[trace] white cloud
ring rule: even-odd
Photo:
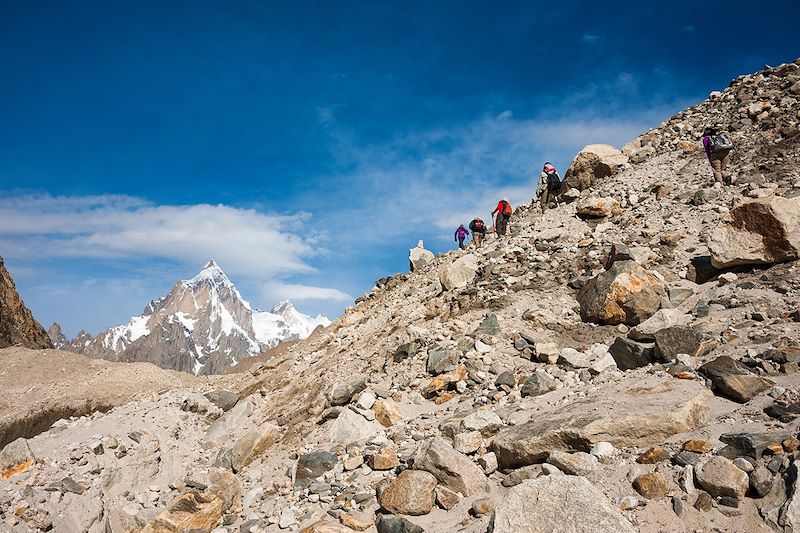
[[[353,296],[337,289],[304,285],[300,284],[280,283],[270,283],[265,286],[263,291],[266,300],[271,301],[285,300],[300,301],[316,300],[318,301],[351,302],[354,300]]]
[[[267,214],[251,209],[241,209],[223,205],[152,205],[138,198],[117,196],[61,197],[40,194],[4,198],[0,208],[0,241],[7,253],[21,259],[63,257],[112,259],[117,258],[156,258],[180,261],[196,266],[213,257],[232,273],[265,278],[280,274],[310,272],[314,270],[307,262],[315,253],[315,235],[300,236],[307,214],[279,215]]]
[[[601,39],[600,35],[588,33],[584,33],[581,38],[582,41],[589,44],[592,44],[596,42]]]

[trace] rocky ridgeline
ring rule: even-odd
[[[713,186],[703,153],[672,142],[673,119],[652,136],[653,153],[637,158],[605,146],[590,146],[574,160],[560,206],[541,214],[536,204],[517,207],[507,239],[488,237],[483,247],[432,255],[419,246],[410,251],[411,273],[384,278],[331,325],[244,374],[224,376],[200,385],[153,394],[100,414],[65,420],[35,438],[12,442],[0,454],[0,519],[9,531],[167,532],[191,530],[225,532],[517,532],[796,531],[800,526],[800,493],[796,491],[800,402],[800,269],[797,261],[800,184],[792,167],[778,165],[778,154],[759,162],[746,158],[767,152],[761,136],[742,141],[734,187]],[[719,118],[715,102],[727,102],[733,87],[761,95],[796,76],[796,66],[782,66],[738,81],[727,91],[685,113],[699,124]],[[742,126],[782,138],[783,154],[797,153],[797,137],[783,131],[797,116],[784,117],[781,110]]]
[[[5,348],[11,346],[22,346],[37,349],[44,349],[52,347],[49,337],[43,328],[34,318],[31,312],[25,305],[18,293],[12,278],[5,267],[3,259],[0,256],[0,348]]]

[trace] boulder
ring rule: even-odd
[[[468,254],[460,257],[451,263],[443,265],[439,272],[439,279],[445,289],[450,290],[463,288],[470,284],[475,278],[479,269],[478,258],[473,254]]]
[[[338,461],[337,455],[323,450],[316,451],[301,455],[298,459],[295,470],[294,479],[294,485],[295,489],[302,489],[307,487],[316,479],[334,467]]]
[[[466,456],[458,452],[446,441],[439,437],[433,437],[422,445],[417,451],[413,465],[415,469],[428,471],[444,486],[465,496],[469,496],[486,490],[487,486],[486,478],[481,469]]]
[[[463,431],[478,431],[485,437],[493,436],[503,425],[502,419],[493,411],[485,410],[479,410],[465,416],[460,423],[460,429]]]
[[[655,339],[656,355],[663,361],[674,361],[678,354],[687,354],[693,357],[701,357],[712,351],[717,346],[717,341],[709,335],[690,326],[674,326],[655,332]]]
[[[373,437],[379,433],[380,429],[372,422],[368,421],[362,416],[349,409],[343,409],[331,426],[330,431],[331,442],[342,444],[349,444],[355,442],[365,441]]]
[[[576,207],[577,215],[583,218],[601,218],[610,216],[616,213],[620,210],[620,203],[616,199],[609,197],[590,197],[579,201]]]
[[[461,453],[468,454],[475,453],[483,444],[483,439],[481,433],[477,431],[470,431],[466,432],[460,433],[455,436],[453,445],[455,450]]]
[[[633,533],[637,531],[618,509],[611,504],[605,495],[585,478],[578,476],[546,476],[533,480],[527,480],[511,488],[495,510],[491,522],[490,530],[494,533],[551,533],[556,531],[575,533]]]
[[[350,402],[354,395],[366,389],[366,381],[362,376],[342,383],[335,383],[328,393],[328,399],[331,405],[336,406],[346,405]]]
[[[657,332],[673,326],[686,324],[690,317],[683,312],[677,309],[660,309],[650,317],[633,328],[628,333],[629,338],[639,341],[654,341]]]
[[[753,495],[758,498],[763,498],[771,491],[773,483],[773,475],[768,469],[763,466],[759,466],[752,471],[749,476],[749,486]]]
[[[598,468],[599,464],[598,458],[593,455],[584,452],[568,453],[555,450],[548,457],[547,462],[557,467],[568,475],[586,476],[592,473]]]
[[[590,364],[590,359],[588,355],[572,348],[563,348],[559,355],[559,363],[564,364],[574,369],[588,368]]]
[[[416,516],[426,514],[430,512],[435,502],[435,490],[438,482],[433,475],[425,471],[415,470],[405,470],[395,479],[388,484],[380,493],[379,502],[381,507],[392,513]]]
[[[728,446],[731,457],[746,456],[755,459],[760,459],[768,447],[778,446],[791,435],[785,431],[773,431],[775,432],[754,433],[750,432],[732,433],[728,433],[720,435],[719,440]]]
[[[677,380],[664,381],[656,376],[648,376],[633,383],[621,382],[572,403],[537,413],[527,422],[503,428],[491,441],[490,449],[496,453],[500,469],[514,468],[544,461],[553,450],[569,452],[581,451],[589,452],[596,443],[606,441],[617,447],[639,446],[644,447],[660,444],[675,434],[690,431],[704,424],[709,410],[708,402],[714,395],[697,381]]]
[[[656,472],[640,475],[633,481],[633,488],[644,497],[648,499],[657,499],[666,496],[669,491],[669,485],[662,475]]]
[[[266,422],[261,425],[251,429],[247,432],[233,444],[230,455],[231,459],[231,468],[235,473],[240,471],[258,457],[279,440],[280,436],[280,429],[274,425]]]
[[[711,381],[715,392],[724,397],[739,403],[746,403],[762,392],[771,388],[775,384],[771,380],[752,374],[746,366],[728,356],[721,356],[699,367],[699,371]]]
[[[733,209],[722,218],[718,226],[711,231],[708,238],[708,244],[714,268],[725,268],[743,265],[771,264],[796,259],[800,253],[800,199],[796,198],[790,199],[777,196],[772,196],[743,204]]]
[[[657,277],[633,261],[618,261],[613,264],[610,269],[599,274],[578,291],[576,297],[580,305],[581,318],[586,322],[614,325],[620,324],[637,325],[649,318],[657,311],[666,293],[664,285]]]
[[[395,402],[388,399],[381,399],[374,402],[372,409],[375,414],[375,418],[383,427],[389,427],[402,421],[403,418]]]
[[[209,401],[224,411],[227,411],[234,407],[241,397],[237,394],[228,390],[219,388],[209,392],[204,395]]]
[[[22,438],[18,438],[5,446],[0,453],[0,479],[7,479],[30,468],[35,463],[36,459],[29,447],[27,439]]]
[[[645,366],[656,362],[654,344],[650,344],[640,343],[624,337],[617,337],[609,350],[618,368],[623,371]]]
[[[424,529],[403,517],[387,514],[377,514],[375,524],[378,533],[425,533]]]
[[[429,349],[426,366],[426,371],[434,376],[442,373],[449,369],[454,368],[459,362],[459,355],[458,351],[435,346]]]
[[[525,382],[522,387],[520,392],[523,397],[530,396],[536,396],[555,390],[557,386],[556,380],[548,374],[542,370],[536,370]]]
[[[720,456],[715,456],[703,462],[697,466],[695,475],[699,485],[713,497],[728,496],[743,500],[749,486],[749,478],[747,474],[734,465],[732,461]]]
[[[592,186],[596,180],[612,176],[628,163],[628,157],[611,145],[597,144],[586,146],[578,153],[569,166],[564,176],[564,184],[562,190],[573,188],[583,191]]]
[[[434,259],[434,255],[431,251],[424,249],[422,240],[420,240],[415,248],[411,248],[409,251],[409,256],[410,270],[413,272],[421,269]]]
[[[369,457],[369,466],[374,470],[382,471],[386,470],[390,470],[400,465],[399,459],[396,453],[392,450],[386,447],[385,447]]]
[[[501,328],[497,316],[493,313],[488,313],[476,330],[473,333],[473,337],[486,336],[491,336],[500,332]]]
[[[320,520],[300,530],[300,533],[352,533],[352,529],[336,523],[324,520]]]

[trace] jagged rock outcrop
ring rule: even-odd
[[[69,343],[69,339],[63,334],[60,324],[54,323],[47,329],[47,334],[51,341],[55,349],[61,349]]]
[[[410,269],[412,272],[421,269],[433,260],[434,254],[430,251],[424,248],[422,239],[420,240],[416,247],[409,249],[409,259]]]
[[[45,330],[34,318],[30,310],[25,306],[16,289],[14,282],[5,266],[3,258],[0,256],[0,348],[12,346],[22,346],[35,349],[44,349],[52,347],[52,343]]]

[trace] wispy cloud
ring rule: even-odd
[[[56,197],[45,194],[18,196],[4,195],[0,211],[0,242],[6,252],[20,259],[60,257],[113,259],[118,258],[157,258],[200,264],[209,258],[215,258],[234,274],[265,277],[314,271],[307,259],[317,254],[314,235],[299,236],[308,214],[298,213],[288,215],[268,214],[251,209],[241,209],[223,205],[153,205],[139,198],[120,196]]]
[[[595,43],[601,39],[601,36],[596,34],[588,33],[584,33],[581,37],[581,41],[585,43],[591,44]]]
[[[268,301],[286,300],[299,301],[310,301],[308,300],[322,301],[343,302],[348,303],[353,301],[353,296],[337,289],[332,288],[318,287],[300,284],[284,283],[269,283],[264,286],[263,291],[264,299]]]
[[[696,33],[696,28],[692,25],[686,25],[681,28],[681,32],[686,33]]]

